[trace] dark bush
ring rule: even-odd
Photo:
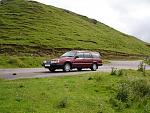
[[[97,24],[98,21],[94,19],[91,19],[90,22],[94,24]]]
[[[89,77],[88,80],[93,80],[93,78],[91,77]]]
[[[126,83],[121,83],[120,85],[119,83],[118,91],[116,96],[117,100],[121,100],[121,102],[127,102],[128,100],[128,98],[130,93],[128,92],[130,92],[130,88],[128,84]]]
[[[150,83],[149,85],[148,81],[144,80],[136,80],[138,81],[133,81],[131,85],[133,89],[133,92],[137,95],[141,97],[148,96],[150,97]]]

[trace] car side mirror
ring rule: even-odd
[[[79,56],[75,56],[75,59],[79,58]]]

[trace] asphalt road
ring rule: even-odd
[[[9,69],[0,69],[0,78],[4,79],[8,79],[12,80],[12,79],[29,78],[41,78],[45,77],[60,76],[65,76],[81,74],[95,72],[110,72],[112,69],[112,67],[119,69],[131,69],[136,70],[138,69],[138,65],[139,65],[141,61],[110,61],[110,63],[108,64],[104,64],[103,66],[99,66],[98,70],[96,71],[91,71],[90,69],[86,69],[82,71],[73,70],[70,72],[62,72],[62,70],[56,70],[56,72],[51,72],[47,69],[43,68],[25,68]],[[146,69],[149,70],[150,70],[150,66],[146,65]]]

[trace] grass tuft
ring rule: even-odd
[[[58,107],[56,108],[66,108],[67,106],[67,98],[64,98],[62,99],[58,102],[56,106]]]

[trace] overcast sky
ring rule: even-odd
[[[97,20],[114,28],[122,32],[135,36],[140,39],[146,42],[149,42],[150,44],[150,0],[35,0],[37,1],[46,4],[51,5],[65,9],[72,11],[76,13],[84,15]]]

